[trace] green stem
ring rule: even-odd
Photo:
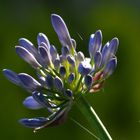
[[[101,121],[92,107],[85,98],[86,97],[81,96],[83,97],[79,98],[79,99],[76,104],[77,104],[78,107],[83,114],[83,116],[84,114],[86,118],[89,123],[94,127],[97,134],[100,139],[101,140],[112,140],[111,136],[110,135]]]

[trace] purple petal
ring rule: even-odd
[[[38,68],[42,66],[37,62],[37,61],[33,55],[34,54],[32,54],[27,50],[23,47],[19,46],[14,47],[16,48],[16,53],[25,61],[35,68]]]
[[[56,46],[51,45],[50,48],[50,54],[52,58],[52,60],[55,60],[56,59],[58,55],[57,50],[55,47]]]
[[[48,74],[46,78],[46,84],[49,89],[53,88],[54,84],[53,85],[54,81],[54,80],[52,76]]]
[[[90,62],[91,61],[85,60],[81,62],[78,67],[78,72],[82,75],[86,75],[90,72],[92,68]]]
[[[62,45],[62,46],[66,46],[69,45],[67,46],[72,47],[72,43],[70,35],[66,25],[62,18],[58,15],[54,14],[52,14],[51,17],[52,24],[54,29],[57,34]]]
[[[114,71],[117,65],[117,58],[114,58],[110,59],[110,60],[105,67],[103,73],[106,78],[108,78]]]
[[[109,45],[109,42],[107,42],[104,46],[102,50],[102,59],[101,66],[104,66],[107,59],[108,59],[107,56],[108,49]]]
[[[73,47],[76,49],[76,45],[77,45],[75,40],[73,39],[71,39]]]
[[[76,63],[74,57],[70,55],[69,56],[68,54],[67,59],[70,65],[75,66]]]
[[[19,41],[19,45],[23,47],[36,57],[38,57],[38,53],[37,50],[31,42],[25,38],[20,38]]]
[[[72,83],[75,78],[75,73],[71,73],[68,78],[68,82],[71,83]]]
[[[35,128],[40,127],[44,125],[48,122],[49,122],[49,119],[42,117],[38,117],[40,118],[29,118],[31,119],[27,118],[24,118],[20,120],[19,119],[19,123],[27,127],[31,128]]]
[[[40,76],[39,79],[39,83],[43,86],[47,85],[46,84],[46,80],[44,76]]]
[[[118,37],[117,39],[116,37],[112,39],[109,44],[109,48],[108,46],[110,52],[115,55],[118,49],[119,42]]]
[[[40,93],[42,92],[34,91],[32,95],[35,100],[41,105],[47,109],[49,111],[50,111],[51,105],[47,99],[47,97],[46,99],[47,95]]]
[[[72,97],[73,95],[72,91],[69,89],[67,89],[64,93],[65,96]]]
[[[88,75],[85,76],[84,82],[87,87],[91,86],[92,82],[93,82],[92,77],[92,76],[88,74]]]
[[[45,43],[46,45],[46,47],[49,51],[50,47],[50,44],[48,39],[46,35],[42,33],[39,33],[37,37],[38,46],[41,46],[42,43]]]
[[[59,72],[62,77],[64,77],[66,73],[66,68],[64,66],[60,66]]]
[[[8,69],[4,69],[3,72],[6,78],[13,83],[17,85],[20,85],[20,81],[18,75],[14,72]]]
[[[39,46],[38,51],[39,49],[39,53],[41,57],[45,67],[46,67],[50,66],[51,62],[50,54],[49,53],[45,47],[41,46]]]
[[[111,43],[107,43],[103,48],[102,53],[102,65],[104,65],[115,55],[118,48],[118,46],[119,42],[117,38],[113,38],[110,42]]]
[[[34,79],[34,78],[29,75],[25,73],[22,73],[18,74],[18,76],[20,80],[21,85],[28,90],[33,91],[39,88],[41,87],[39,86],[41,86],[39,82]]]
[[[68,47],[67,46],[63,46],[65,47],[62,47],[61,52],[62,52],[62,56],[65,60],[67,56],[68,55],[70,54],[70,51]]]
[[[30,96],[26,98],[23,102],[24,106],[25,106],[30,109],[33,109],[34,110],[43,108],[43,106],[38,103],[32,96]]]
[[[83,52],[78,52],[77,55],[77,59],[79,62],[83,61],[85,57],[84,56]]]
[[[102,41],[102,32],[99,30],[94,33],[96,34],[92,34],[90,37],[89,46],[89,53],[91,58],[93,58],[93,57],[97,51],[99,51],[101,49]]]
[[[102,54],[98,51],[99,52],[96,52],[94,57],[95,69],[98,70],[96,69],[100,68],[102,58]]]
[[[64,86],[62,81],[59,77],[55,77],[54,80],[54,85],[56,89],[61,91],[62,90]]]
[[[60,59],[58,58],[56,58],[53,62],[55,68],[58,69],[60,66]]]

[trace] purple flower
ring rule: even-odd
[[[104,81],[113,73],[117,65],[116,50],[117,52],[119,42],[117,38],[114,38],[103,47],[102,46],[102,32],[99,30],[90,36],[90,39],[88,47],[89,53],[89,57],[85,57],[83,52],[76,52],[76,40],[72,39],[65,23],[59,15],[53,14],[51,16],[52,25],[59,39],[62,46],[61,54],[58,53],[56,47],[50,43],[46,35],[42,33],[38,33],[37,39],[38,49],[28,40],[24,38],[19,38],[19,45],[16,46],[16,52],[23,60],[29,64],[35,69],[38,79],[38,81],[31,76],[25,73],[20,73],[18,74],[10,70],[6,69],[3,70],[3,73],[8,80],[17,85],[21,87],[33,95],[27,97],[23,102],[24,106],[30,109],[34,109],[35,110],[43,108],[47,110],[51,114],[46,117],[28,118],[22,118],[19,122],[25,126],[30,128],[34,128],[35,131],[45,127],[51,126],[58,125],[62,123],[66,120],[67,115],[73,104],[80,96],[78,94],[82,95],[88,92],[95,92],[99,91],[103,86]]]

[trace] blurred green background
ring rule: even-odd
[[[129,0],[125,1],[121,0],[113,1],[107,1],[101,0],[99,1],[91,0],[27,0],[0,0],[0,66],[1,70],[5,68],[11,69],[17,72],[25,72],[35,76],[35,73],[32,68],[17,56],[15,52],[14,46],[18,44],[18,39],[22,37],[28,38],[30,40],[36,45],[36,37],[39,32],[45,33],[48,37],[51,43],[56,45],[59,51],[62,48],[55,33],[51,25],[50,17],[51,13],[56,13],[62,16],[65,21],[66,22],[72,37],[77,41],[77,49],[85,52],[85,55],[88,55],[88,43],[90,34],[95,32],[96,30],[101,29],[103,33],[103,43],[104,43],[116,36],[120,41],[119,49],[117,54],[118,60],[118,66],[114,74],[106,82],[104,90],[97,94],[91,94],[87,97],[104,123],[114,140],[140,140],[140,62],[140,0]],[[49,139],[54,140],[58,139],[75,140],[93,140],[94,138],[75,124],[69,119],[68,119],[66,123],[58,127],[44,129],[39,132],[34,134],[31,129],[25,128],[18,123],[18,119],[25,117],[43,116],[46,115],[46,111],[31,111],[25,108],[22,104],[23,99],[29,94],[20,88],[7,81],[1,71],[0,76],[0,139],[3,140],[38,140]],[[88,127],[92,131],[91,127],[86,122],[84,118],[76,108],[73,108],[69,115],[74,116],[79,122]],[[82,41],[78,34],[84,39]]]

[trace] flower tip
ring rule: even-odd
[[[61,22],[64,23],[63,19],[58,15],[56,14],[51,14],[51,21],[53,26],[57,25],[55,24],[60,24]]]
[[[7,70],[8,69],[3,69],[2,71],[4,74]]]
[[[5,77],[6,75],[6,78],[9,72],[9,70],[7,69],[3,69],[2,71]]]
[[[94,33],[97,35],[101,37],[102,37],[102,31],[100,30],[98,30]]]
[[[2,71],[5,76],[7,76],[10,72],[12,70],[4,69]]]
[[[117,47],[119,44],[119,39],[116,37],[113,38],[113,39],[116,43]]]
[[[37,41],[39,46],[43,44],[41,43],[45,43],[46,45],[45,46],[49,49],[50,48],[50,44],[48,39],[46,35],[43,33],[38,33],[37,37]]]
[[[119,42],[118,38],[114,37],[110,42],[109,46],[110,50],[111,53],[116,54],[116,53],[118,49]]]
[[[52,19],[57,18],[61,19],[61,17],[57,14],[53,14],[55,13],[51,14],[51,17]]]
[[[20,81],[19,83],[19,79],[16,73],[11,70],[7,69],[3,69],[3,73],[6,78],[13,83],[17,85],[19,85]]]
[[[95,33],[96,38],[97,38],[99,43],[103,42],[102,41],[102,34],[101,30],[97,30]]]

